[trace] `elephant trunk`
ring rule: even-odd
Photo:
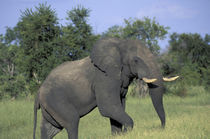
[[[150,95],[152,100],[153,105],[161,121],[161,124],[164,129],[165,126],[165,113],[163,105],[163,97],[164,87],[162,86],[157,86],[153,84],[149,84],[150,91]]]

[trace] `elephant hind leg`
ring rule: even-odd
[[[42,118],[41,129],[41,139],[51,139],[58,133],[62,130],[62,128],[58,128],[53,125],[45,119],[45,117]]]
[[[51,110],[51,114],[53,115],[57,115],[55,116],[55,120],[64,128],[65,128],[68,134],[68,138],[71,139],[77,139],[78,137],[78,129],[79,121],[80,117],[76,108],[70,103],[64,100],[63,99],[63,103],[55,103],[51,105],[49,104]]]

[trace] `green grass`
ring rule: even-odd
[[[164,95],[164,103],[166,114],[166,127],[164,130],[160,128],[160,122],[158,117],[152,105],[151,101],[149,97],[142,99],[128,97],[127,101],[126,110],[133,119],[135,124],[133,130],[125,134],[113,136],[111,136],[110,128],[108,119],[101,116],[100,115],[97,108],[92,112],[80,120],[79,131],[79,138],[84,139],[138,139],[140,138],[149,139],[153,138],[158,139],[171,139],[169,138],[178,139],[206,139],[210,138],[210,94],[204,92],[206,91],[199,92],[200,89],[194,87],[190,89],[191,95],[184,98],[174,96]],[[8,101],[5,100],[0,102],[0,139],[31,139],[33,131],[33,100],[18,100]],[[59,139],[66,139],[67,135],[65,129],[54,138]],[[38,117],[38,122],[36,135],[38,139],[41,133],[39,131],[41,115],[39,110]],[[196,88],[199,94],[195,94]]]

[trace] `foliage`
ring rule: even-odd
[[[109,28],[108,29],[107,31],[102,34],[102,37],[110,37],[123,38],[124,30],[123,32],[124,28],[123,27],[118,25],[115,25]]]
[[[52,8],[46,4],[40,4],[33,9],[27,9],[21,12],[21,16],[17,25],[13,28],[8,27],[4,36],[1,34],[0,39],[0,99],[4,97],[15,97],[27,95],[35,93],[42,82],[53,68],[65,61],[68,61],[80,59],[88,55],[93,44],[99,37],[99,36],[92,34],[92,27],[87,23],[89,15],[90,10],[84,8],[79,6],[67,12],[67,19],[69,23],[65,26],[60,27],[56,13]]]
[[[158,41],[164,39],[167,33],[167,31],[169,28],[170,27],[165,27],[161,25],[154,19],[150,20],[152,19],[146,17],[141,20],[139,19],[131,19],[133,18],[125,19],[124,21],[125,25],[124,27],[116,25],[109,28],[108,31],[103,34],[103,36],[108,36],[122,38],[138,39],[144,42],[151,51],[155,54],[159,54],[160,50],[160,46],[158,45]]]
[[[15,97],[16,97],[22,93],[24,93],[25,79],[21,74],[18,74],[17,69],[16,59],[17,59],[18,46],[16,45],[11,44],[7,44],[8,42],[4,43],[4,40],[3,37],[0,43],[0,99],[4,97],[10,97],[8,96]]]
[[[207,68],[202,68],[202,73],[203,73],[202,77],[202,81],[205,86],[207,90],[210,90],[210,66],[207,66]]]
[[[22,75],[17,75],[12,78],[7,76],[1,76],[1,81],[0,86],[1,84],[0,91],[0,98],[8,98],[12,97],[13,98],[22,97],[26,97],[28,93],[26,87],[27,89],[27,84],[24,76]]]
[[[45,4],[40,4],[39,7],[35,7],[36,10],[34,11],[31,9],[27,9],[23,12],[22,13],[20,20],[17,25],[16,29],[19,35],[18,38],[20,42],[19,60],[19,64],[21,71],[25,74],[27,79],[30,80],[35,80],[38,84],[45,78],[48,73],[50,69],[56,65],[54,65],[56,57],[53,52],[55,51],[57,46],[53,42],[59,37],[60,33],[60,29],[58,25],[58,19],[56,16],[55,11],[52,10],[50,6],[46,6]],[[48,69],[44,70],[42,69],[45,68],[48,67]]]
[[[67,16],[68,14],[67,20],[70,22],[66,25],[68,26],[63,27],[63,40],[64,46],[69,46],[69,47],[65,49],[68,49],[69,55],[73,61],[74,60],[80,59],[90,54],[90,50],[93,44],[98,38],[98,36],[92,34],[92,28],[87,22],[89,16],[90,10],[85,8],[81,6],[79,6],[67,12]]]
[[[198,34],[181,34],[179,35],[175,33],[171,35],[170,46],[171,44],[170,52],[178,52],[180,57],[180,62],[190,61],[193,63],[199,64],[198,65],[198,67],[201,67],[206,68],[210,63],[210,58],[209,60],[210,54],[210,45],[209,47],[210,40],[206,39],[210,36],[206,34],[205,38],[203,38]]]
[[[148,86],[144,81],[140,80],[134,80],[129,87],[128,90],[127,96],[135,97],[144,98],[147,96],[148,96],[149,92],[149,90]]]
[[[195,85],[204,85],[207,89],[209,86],[210,76],[209,72],[210,62],[210,44],[209,35],[207,35],[203,38],[198,34],[181,34],[173,33],[169,42],[170,42],[170,46],[168,52],[162,55],[163,70],[163,74],[167,76],[176,75],[180,75],[181,79],[179,79],[177,83],[173,85],[177,90],[178,94],[181,94],[185,95],[185,91],[188,86]]]
[[[92,28],[88,21],[90,10],[80,6],[78,6],[67,12],[67,24],[63,26],[59,25],[57,14],[51,7],[51,6],[46,4],[40,4],[32,9],[27,9],[21,12],[21,16],[17,25],[13,28],[7,27],[5,35],[0,35],[0,99],[4,97],[11,97],[26,96],[35,93],[40,85],[52,69],[65,61],[77,60],[89,55],[91,48],[97,39],[108,36],[129,39],[138,39],[144,42],[149,49],[158,56],[160,48],[158,41],[165,38],[169,27],[161,26],[155,19],[150,19],[146,17],[142,19],[133,18],[125,19],[124,22],[124,26],[114,25],[101,35],[97,35],[93,33]],[[164,75],[168,76],[179,75],[182,77],[175,83],[166,85],[170,88],[173,84],[178,90],[178,92],[186,92],[186,88],[183,84],[187,86],[192,85],[202,85],[209,89],[210,79],[210,34],[202,37],[198,34],[181,34],[173,33],[170,37],[170,46],[168,51],[161,55],[161,62],[163,66],[162,70]],[[133,95],[135,95],[136,90],[142,86],[133,85]]]

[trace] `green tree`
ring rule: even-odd
[[[67,12],[68,17],[67,18],[68,22],[67,26],[63,27],[63,40],[64,44],[66,47],[65,51],[67,51],[72,60],[80,59],[90,54],[90,50],[93,44],[98,38],[98,36],[93,34],[92,31],[92,27],[87,23],[90,11],[90,10],[85,8],[81,6],[77,6],[79,7],[74,8],[70,11]]]
[[[34,10],[30,9],[26,9],[25,11],[21,12],[20,20],[14,28],[10,28],[8,27],[5,35],[0,35],[0,99],[4,96],[16,97],[19,95],[25,95],[36,92],[38,87],[52,69],[56,66],[68,60],[74,60],[82,58],[88,55],[93,44],[100,36],[92,34],[92,27],[88,23],[87,24],[90,10],[84,8],[79,6],[67,12],[68,18],[66,19],[70,22],[66,26],[60,27],[58,23],[58,19],[55,11],[50,8],[52,7],[45,4],[39,4],[39,6],[35,7]]]
[[[184,34],[186,33],[181,34],[173,33],[170,37],[170,42],[169,40],[170,46],[168,52],[166,53],[162,56],[163,68],[163,73],[166,75],[172,75],[177,74],[181,76],[181,80],[179,80],[180,87],[182,86],[183,90],[183,83],[187,86],[194,85],[202,85],[202,84],[208,87],[210,82],[210,69],[209,71],[210,63],[210,42],[209,35],[204,36],[206,37],[201,37],[201,35],[197,34]]]
[[[167,55],[165,56],[169,56],[169,60],[171,60],[171,62],[166,62],[174,65],[169,67],[177,69],[175,70],[178,71],[182,68],[183,64],[184,65],[187,63],[191,63],[195,65],[199,71],[200,74],[202,74],[202,70],[203,68],[206,69],[210,64],[210,44],[209,46],[210,40],[208,40],[209,35],[207,35],[203,38],[198,34],[184,34],[186,33],[180,34],[174,33],[169,37],[171,38],[169,42],[170,44],[169,50]]]
[[[3,38],[4,38],[5,45],[6,44],[11,44],[12,43],[17,45],[18,43],[17,35],[18,36],[16,29],[15,31],[15,28],[13,28],[7,27],[6,32]]]
[[[55,42],[56,42],[60,35],[60,28],[58,24],[58,19],[54,10],[52,10],[50,6],[48,6],[45,4],[39,4],[39,6],[35,8],[34,12],[32,9],[27,9],[23,12],[22,12],[20,20],[17,24],[16,28],[20,45],[20,48],[18,61],[20,70],[25,74],[28,81],[36,82],[37,85],[41,83],[41,82],[47,75],[52,68],[57,65],[56,59],[56,55],[55,54],[58,46],[57,46]],[[36,89],[35,85],[32,88]],[[36,83],[32,83],[30,84],[34,84]]]
[[[115,25],[109,28],[108,29],[107,31],[102,34],[102,37],[110,37],[123,38],[124,34],[123,36],[124,32],[123,31],[124,28],[123,27],[118,25]]]
[[[10,44],[9,42],[12,42],[14,39],[11,38],[11,34],[15,34],[14,33],[11,28],[8,31],[8,28],[5,36],[1,35],[0,44],[0,99],[4,97],[15,97],[15,98],[19,95],[23,94],[27,94],[25,87],[26,84],[24,76],[18,73],[16,60],[18,56],[18,52],[19,50],[18,46],[14,44]]]
[[[205,38],[203,38],[198,34],[177,34],[175,33],[171,35],[170,46],[171,44],[170,52],[177,52],[181,54],[180,61],[182,58],[182,61],[190,61],[193,63],[199,64],[198,65],[199,67],[203,67],[205,68],[210,64],[210,60],[209,58],[210,54],[209,50],[210,50],[208,42],[209,44],[210,40],[209,42],[208,37],[210,35],[206,35]]]
[[[125,38],[138,39],[144,42],[151,51],[155,54],[159,54],[160,50],[160,47],[158,43],[159,40],[163,40],[166,37],[167,31],[169,28],[170,27],[165,27],[161,25],[154,19],[152,19],[152,20],[146,17],[145,18],[141,20],[139,19],[132,19],[132,18],[124,20],[125,24],[125,26],[124,27],[116,25],[110,28],[104,34],[103,32],[103,36],[108,36],[121,38]]]

